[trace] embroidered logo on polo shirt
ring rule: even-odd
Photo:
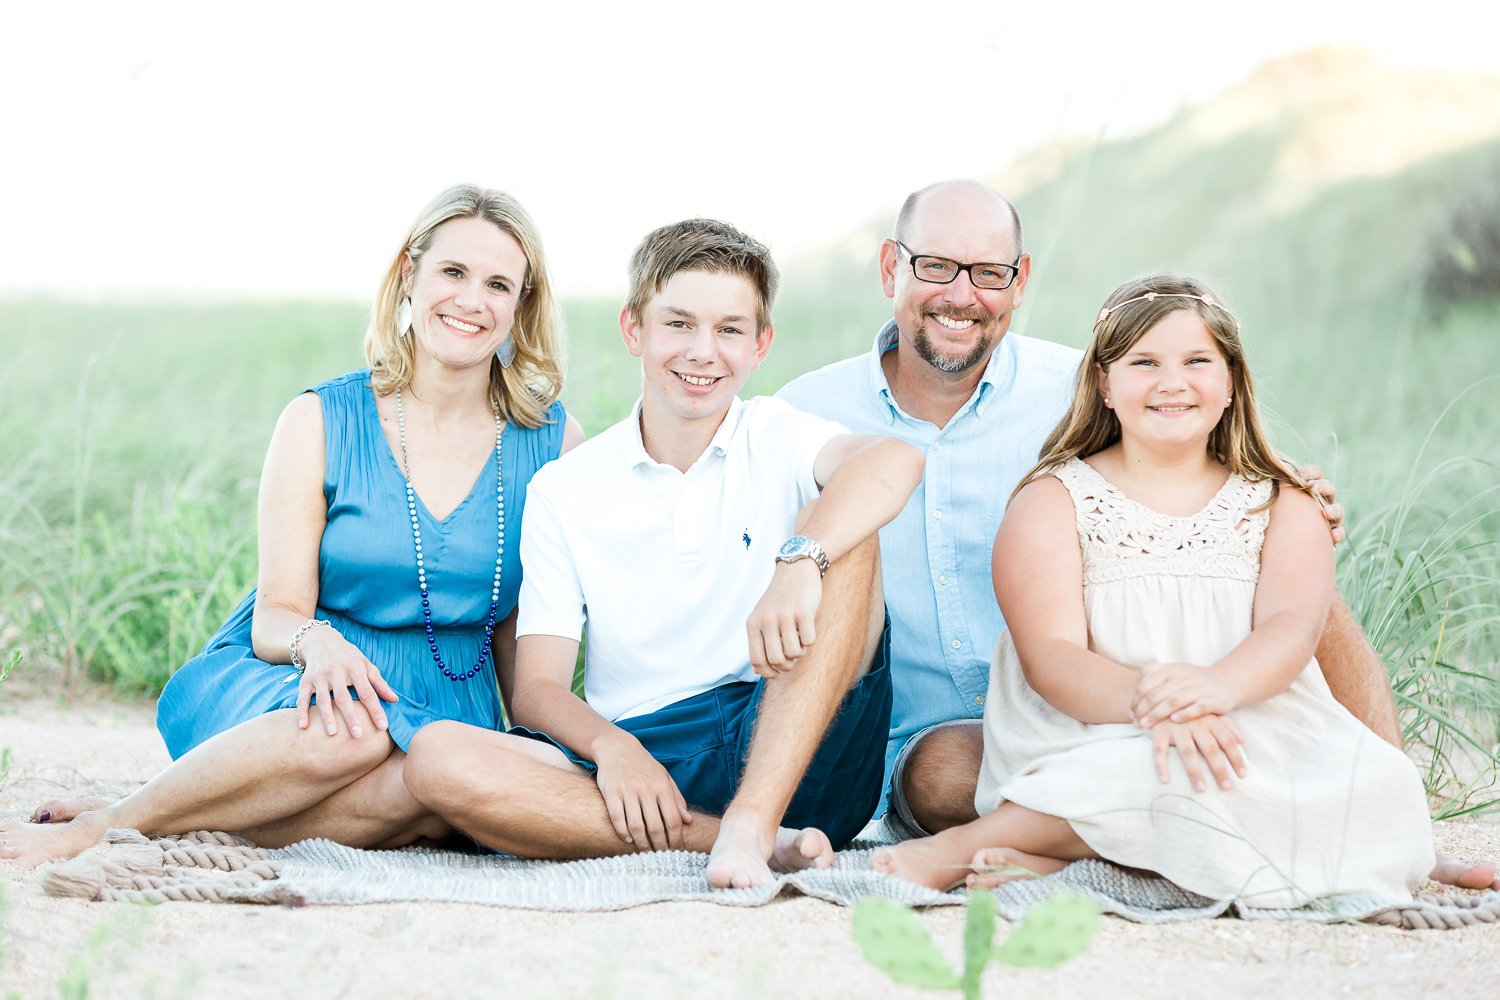
[[[748,533],[748,529],[745,529],[742,535],[742,540],[747,551],[750,547],[752,539]]]

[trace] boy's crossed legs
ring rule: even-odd
[[[884,618],[877,540],[871,537],[836,561],[826,574],[816,618],[817,639],[790,672],[760,684],[760,700],[742,777],[721,818],[697,809],[682,829],[684,849],[709,853],[708,879],[715,888],[746,887],[769,881],[772,867],[785,871],[831,864],[833,846],[821,830],[787,830],[780,825],[846,694],[861,680],[882,649]],[[625,842],[617,833],[593,776],[553,745],[449,722],[426,726],[414,737],[404,772],[408,788],[419,801],[486,846],[528,857],[571,858],[617,855],[648,848]],[[874,742],[875,766],[885,736],[882,728]],[[691,805],[695,789],[680,789]],[[856,817],[855,831],[866,817]]]

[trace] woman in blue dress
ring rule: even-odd
[[[175,673],[158,702],[158,726],[175,762],[136,792],[114,803],[83,799],[41,806],[31,824],[0,824],[0,855],[29,866],[77,854],[117,826],[160,835],[203,829],[234,830],[267,847],[323,836],[354,847],[393,847],[448,833],[447,825],[412,799],[401,777],[406,748],[417,729],[440,718],[500,729],[513,666],[515,605],[520,581],[519,533],[528,480],[537,468],[583,438],[560,404],[560,323],[536,229],[522,208],[506,194],[461,185],[444,192],[423,210],[393,260],[375,301],[364,351],[371,367],[325,382],[291,400],[277,423],[266,457],[259,498],[259,573],[257,586],[198,656]]]

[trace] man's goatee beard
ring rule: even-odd
[[[983,362],[987,357],[994,343],[993,339],[981,337],[966,355],[956,357],[942,355],[936,350],[924,329],[918,329],[913,341],[915,351],[920,358],[939,371],[950,374],[962,373]]]

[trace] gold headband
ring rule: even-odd
[[[1229,312],[1226,307],[1211,296],[1186,293],[1174,293],[1170,292],[1162,293],[1152,291],[1101,309],[1096,319],[1095,327],[1109,316],[1111,312],[1117,310],[1122,307],[1136,302],[1153,300],[1158,297],[1177,297],[1198,300],[1211,307],[1216,307],[1227,313]]]

